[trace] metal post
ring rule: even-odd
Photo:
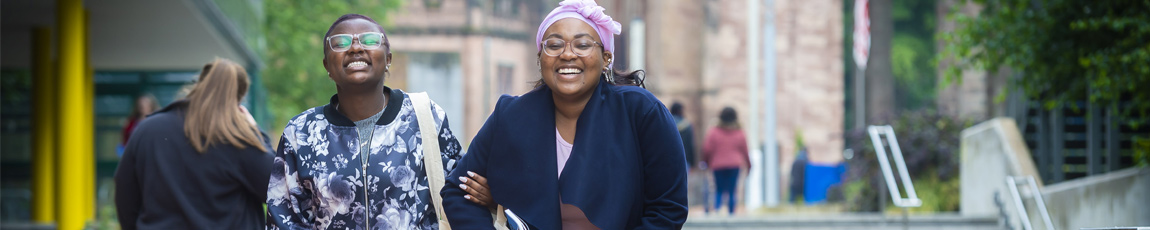
[[[855,128],[860,129],[864,128],[867,124],[866,120],[865,91],[865,68],[856,68],[854,81],[855,91],[854,103],[855,111]]]
[[[1053,156],[1050,150],[1052,145],[1048,144],[1050,136],[1047,133],[1048,125],[1048,119],[1046,110],[1035,105],[1037,113],[1036,115],[1037,123],[1033,126],[1036,128],[1034,134],[1033,134],[1036,140],[1036,148],[1032,152],[1037,159],[1037,166],[1041,178],[1053,178],[1051,168],[1049,167],[1052,163]]]
[[[1017,187],[1017,184],[1013,177],[1009,176],[1006,178],[1006,182],[1014,200],[1017,209],[1016,209],[1022,224],[1024,230],[1031,230],[1033,229],[1030,221],[1025,207],[1020,194]]]
[[[1085,121],[1087,132],[1086,154],[1087,176],[1101,174],[1102,171],[1100,162],[1102,158],[1099,145],[1101,136],[1100,127],[1100,118],[1099,109],[1096,103],[1087,102],[1087,108]]]
[[[760,149],[761,138],[759,140],[760,135],[759,104],[760,79],[759,70],[759,27],[760,21],[759,4],[758,0],[747,0],[747,29],[748,29],[746,41],[747,47],[747,55],[746,59],[747,67],[748,109],[748,125],[746,128],[746,143],[753,154],[758,152],[760,157],[763,156],[762,152],[752,150]],[[747,208],[755,208],[762,204],[763,191],[747,186],[745,192]],[[754,165],[759,162],[750,163],[754,169],[765,172],[763,165]],[[756,177],[753,171],[749,171],[747,175],[748,180]],[[760,174],[757,176],[764,176]]]
[[[905,230],[909,230],[909,207],[904,207],[902,208],[903,224],[903,229]]]
[[[1119,146],[1120,136],[1118,122],[1118,118],[1115,113],[1117,112],[1117,102],[1110,102],[1105,112],[1106,116],[1105,120],[1106,126],[1105,136],[1106,135],[1105,145],[1107,157],[1107,171],[1115,171],[1120,169],[1121,163],[1119,152]]]
[[[766,178],[765,182],[766,186],[766,202],[767,206],[772,207],[777,206],[780,201],[780,193],[781,189],[779,181],[779,156],[777,139],[776,134],[777,125],[776,120],[776,106],[777,78],[775,49],[775,15],[774,0],[764,0],[766,8],[764,13],[765,21],[763,28],[764,32],[763,40],[765,45],[762,46],[765,81],[765,86],[764,91],[765,95],[764,110],[765,135],[764,142],[765,142],[766,164],[763,169],[767,170],[765,174]]]
[[[94,193],[88,193],[94,190],[94,174],[91,170],[94,166],[93,114],[91,109],[92,99],[91,82],[85,72],[88,71],[85,42],[86,25],[82,0],[61,0],[56,3],[57,12],[58,50],[58,97],[57,110],[59,117],[56,129],[57,140],[68,140],[68,144],[59,145],[59,155],[56,167],[58,171],[56,183],[57,193],[56,208],[57,229],[81,229],[94,215]]]
[[[1028,176],[1026,179],[1030,187],[1037,204],[1040,213],[1047,228],[1051,230],[1055,229],[1052,220],[1045,204],[1044,199],[1041,193],[1036,184],[1035,180],[1032,176]]]
[[[33,29],[32,43],[33,47],[32,58],[34,74],[33,83],[34,87],[33,108],[34,107],[32,119],[33,125],[33,186],[32,221],[38,224],[47,224],[55,221],[55,172],[57,142],[55,138],[56,120],[56,103],[57,85],[56,76],[53,72],[52,57],[51,28],[38,27]]]
[[[1056,183],[1065,180],[1065,170],[1063,170],[1063,166],[1065,159],[1063,152],[1065,141],[1063,132],[1065,124],[1063,118],[1063,108],[1060,106],[1054,109],[1050,114],[1051,119],[1049,120],[1051,128],[1049,134],[1050,135],[1049,144],[1050,149],[1049,153],[1051,165],[1049,169],[1052,174],[1052,179],[1046,183]]]
[[[1033,176],[1028,176],[1022,179],[1030,189],[1031,198],[1035,200],[1036,205],[1040,215],[1047,229],[1052,230],[1054,229],[1054,225],[1047,209],[1043,198]],[[1022,196],[1020,194],[1018,188],[1018,182],[1015,177],[1011,176],[1006,177],[1007,186],[1013,196],[1019,217],[1025,230],[1029,230],[1033,229],[1032,223],[1030,221],[1028,213],[1024,205]]]

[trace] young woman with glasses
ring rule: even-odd
[[[420,130],[411,100],[405,92],[388,87],[383,83],[391,62],[390,44],[382,27],[368,16],[349,14],[337,19],[324,36],[323,64],[337,90],[328,104],[307,110],[291,119],[285,128],[276,152],[267,195],[267,229],[438,229],[437,216],[431,203],[429,182],[424,169],[421,132],[436,132],[445,174],[453,168],[460,157],[460,145],[450,130],[446,114],[437,104],[431,103],[436,130]]]
[[[683,146],[673,118],[665,106],[646,89],[639,87],[641,71],[618,73],[612,72],[613,35],[620,32],[622,26],[603,13],[603,9],[591,0],[566,0],[544,19],[537,33],[539,69],[541,80],[537,88],[521,96],[501,96],[493,112],[475,137],[467,153],[449,176],[442,192],[445,212],[454,229],[490,229],[491,224],[490,205],[499,204],[516,214],[532,229],[679,229],[687,217],[686,161]]]

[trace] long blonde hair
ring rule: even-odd
[[[204,66],[198,81],[187,95],[188,107],[184,124],[184,133],[190,140],[193,147],[200,153],[204,153],[208,147],[218,143],[228,143],[241,149],[251,146],[255,147],[261,151],[267,151],[257,127],[248,121],[247,116],[240,111],[240,100],[246,95],[250,82],[249,78],[244,68],[236,63],[226,59],[218,58],[214,61]]]

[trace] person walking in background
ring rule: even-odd
[[[689,192],[688,190],[689,197],[688,202],[690,207],[702,204],[705,212],[710,212],[710,206],[707,197],[709,184],[706,178],[708,175],[703,172],[706,168],[705,164],[699,164],[699,160],[696,154],[695,142],[693,125],[684,116],[682,103],[675,101],[672,105],[670,109],[672,116],[675,120],[677,128],[684,146],[685,153],[689,175],[688,182]]]
[[[792,164],[789,183],[789,200],[791,203],[795,203],[802,199],[804,194],[805,170],[807,163],[808,165],[807,152],[807,148],[803,145],[798,152],[796,158]]]
[[[678,102],[674,102],[670,109],[673,119],[675,120],[677,129],[683,143],[688,169],[694,169],[697,165],[698,160],[696,154],[694,132],[693,127],[689,120],[685,120],[683,113],[683,105]]]
[[[475,202],[484,191],[472,194],[472,190],[489,190],[491,201],[513,211],[533,229],[680,229],[687,218],[687,165],[683,146],[671,114],[657,98],[641,86],[643,71],[615,72],[611,67],[614,44],[613,35],[621,32],[621,25],[603,13],[604,9],[591,0],[565,0],[542,20],[536,35],[541,81],[534,90],[520,96],[501,95],[493,112],[473,139],[468,152],[449,176],[442,192],[444,211],[454,229],[489,229],[493,227],[489,207]],[[484,182],[479,176],[485,176],[488,186],[472,182]]]
[[[175,102],[139,122],[134,135],[129,141],[115,174],[115,201],[121,229],[256,229],[262,227],[262,206],[265,196],[273,158],[267,138],[259,130],[254,119],[240,103],[249,88],[250,81],[243,67],[229,60],[218,59],[204,67],[193,89],[186,98]]]
[[[433,132],[437,138],[440,155],[430,157],[441,157],[445,175],[461,156],[461,146],[452,132],[445,111],[433,102],[421,105],[430,107],[433,122],[434,130],[421,130],[412,100],[406,92],[385,86],[385,81],[392,59],[388,37],[382,26],[369,17],[357,14],[347,14],[336,19],[324,35],[322,62],[337,90],[328,104],[307,110],[289,120],[280,139],[274,161],[274,167],[267,189],[267,229],[438,229],[438,219],[433,205],[424,161],[423,132]]]
[[[154,112],[160,107],[156,99],[151,95],[146,93],[138,95],[133,103],[133,107],[127,119],[127,122],[123,129],[121,134],[122,138],[121,142],[117,147],[117,156],[122,157],[124,147],[130,138],[131,135],[139,121],[143,120],[144,117]]]
[[[726,194],[729,213],[734,214],[736,203],[736,190],[740,173],[740,168],[750,169],[747,141],[745,135],[737,121],[736,111],[730,107],[724,107],[720,114],[720,125],[709,130],[703,147],[703,155],[704,161],[713,172],[716,186],[715,195],[715,209],[719,210],[723,201],[722,197]]]

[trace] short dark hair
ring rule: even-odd
[[[677,101],[673,103],[670,109],[671,114],[675,116],[683,116],[683,106],[679,101],[678,103]]]
[[[323,38],[323,48],[325,52],[328,50],[327,37],[331,36],[332,31],[333,31],[335,26],[345,21],[356,19],[361,19],[366,20],[376,25],[380,32],[383,33],[383,45],[390,48],[390,46],[387,34],[383,27],[377,22],[371,18],[365,15],[358,14],[352,13],[348,13],[350,14],[345,14],[338,18],[329,28],[325,34]]]
[[[737,114],[735,110],[733,108],[729,107],[724,107],[726,108],[723,108],[720,114],[720,120],[724,123],[732,123],[736,121],[737,119]]]

